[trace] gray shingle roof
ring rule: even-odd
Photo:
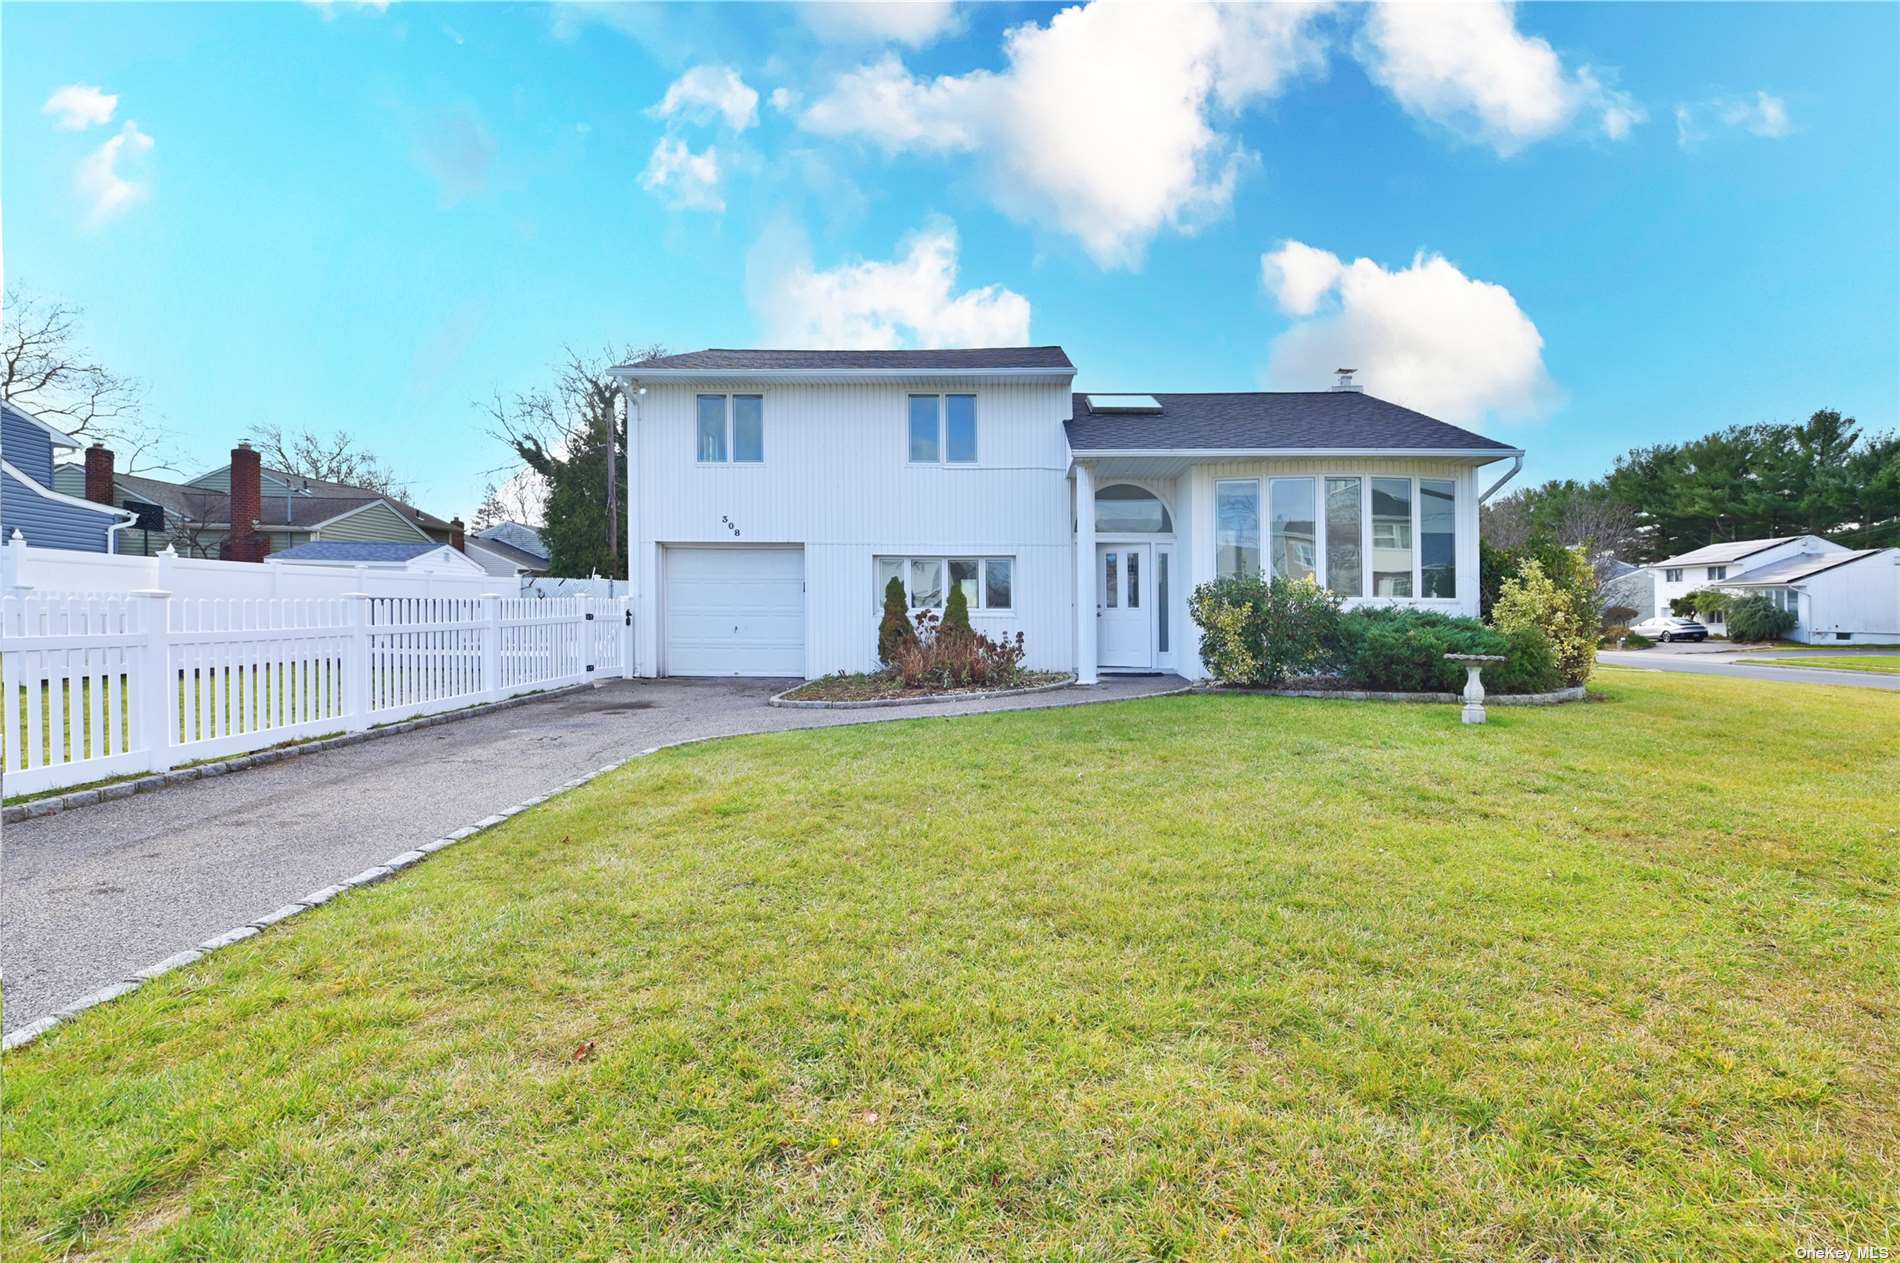
[[[1085,395],[1074,394],[1072,418],[1065,427],[1072,452],[1132,450],[1283,450],[1288,449],[1491,450],[1510,454],[1515,448],[1355,390],[1313,392],[1155,393],[1161,412],[1138,414],[1096,414],[1089,411]]]
[[[524,524],[512,521],[502,521],[475,533],[477,538],[495,541],[536,557],[545,562],[550,555],[539,531]]]
[[[1009,369],[1073,371],[1074,366],[1060,346],[921,350],[821,350],[713,348],[667,356],[621,366],[630,371],[645,369],[728,372],[749,371],[822,371],[861,370],[927,373]]]
[[[1730,578],[1727,582],[1744,585],[1787,583],[1797,581],[1836,567],[1877,555],[1884,550],[1868,549],[1818,554],[1807,554],[1775,562]]]
[[[1773,547],[1803,538],[1802,536],[1790,536],[1734,541],[1712,544],[1653,564],[1672,568],[1687,565],[1723,564],[1738,560]]]
[[[404,562],[445,546],[433,541],[419,541],[412,543],[341,541],[319,541],[302,544],[271,555],[278,559],[304,561],[371,562]]]

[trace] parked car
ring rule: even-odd
[[[1669,643],[1676,640],[1699,642],[1707,641],[1709,629],[1694,618],[1673,616],[1658,616],[1631,625],[1630,630],[1663,643]]]

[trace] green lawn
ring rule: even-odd
[[[1493,710],[1486,728],[1462,728],[1455,707],[1210,696],[773,735],[667,750],[78,1020],[6,1058],[0,1256],[159,1259],[1162,1258],[1791,1259],[1799,1246],[1900,1243],[1900,699],[1872,695],[1847,708],[1833,689],[1609,670],[1597,705]]]
[[[1900,674],[1900,656],[1858,655],[1840,655],[1781,658],[1754,658],[1741,660],[1749,664]]]

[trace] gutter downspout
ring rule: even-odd
[[[119,555],[120,551],[119,546],[118,532],[123,531],[133,525],[136,519],[128,517],[107,527],[107,555]]]
[[[1501,488],[1519,473],[1522,467],[1524,458],[1522,453],[1518,453],[1513,458],[1512,467],[1501,477],[1479,496],[1479,505],[1484,504]]]
[[[639,397],[644,391],[633,378],[621,378],[622,393],[626,403],[626,468],[622,493],[628,516],[626,551],[628,608],[630,617],[638,618],[640,558],[637,546],[639,537],[638,466],[639,439],[638,435]],[[623,678],[632,679],[638,675],[636,653],[643,629],[633,625],[624,652]]]

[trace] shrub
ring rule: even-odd
[[[906,609],[907,599],[901,577],[893,576],[886,585],[882,615],[879,628],[878,653],[880,662],[887,666],[893,666],[902,647],[916,640]]]
[[[1623,639],[1623,648],[1628,649],[1644,649],[1652,646],[1654,641],[1640,633],[1628,631]]]
[[[1464,666],[1444,659],[1447,653],[1505,655],[1506,662],[1486,666],[1483,677],[1487,691],[1502,693],[1548,692],[1563,684],[1549,640],[1535,627],[1506,634],[1475,619],[1435,611],[1404,608],[1363,607],[1342,616],[1337,658],[1342,679],[1353,687],[1376,691],[1421,692],[1460,692],[1464,686]]]
[[[961,583],[953,581],[947,602],[942,625],[946,633],[969,635],[974,634],[969,617],[967,600]]]
[[[1579,591],[1585,586],[1575,568],[1588,572],[1588,563],[1579,552],[1571,551],[1567,572],[1555,577],[1546,573],[1543,562],[1527,560],[1517,576],[1505,582],[1493,610],[1493,625],[1507,634],[1528,627],[1540,629],[1550,642],[1562,680],[1570,686],[1586,682],[1594,665],[1597,617],[1593,603]],[[1594,592],[1593,575],[1586,586]]]
[[[1598,648],[1615,648],[1629,634],[1627,626],[1619,624],[1604,627],[1598,639]]]
[[[1215,678],[1224,684],[1278,686],[1290,676],[1313,674],[1329,668],[1334,657],[1339,634],[1340,598],[1308,578],[1294,580],[1248,576],[1220,580],[1198,586],[1190,597],[1190,614],[1202,630],[1201,661]]]
[[[1731,601],[1726,612],[1730,641],[1771,641],[1781,638],[1793,630],[1797,620],[1794,613],[1777,607],[1767,596],[1752,595]]]
[[[947,618],[940,619],[932,610],[919,611],[910,637],[898,647],[888,665],[893,676],[906,688],[1010,687],[1022,678],[1022,661],[1026,653],[1023,633],[999,639],[952,627]]]

